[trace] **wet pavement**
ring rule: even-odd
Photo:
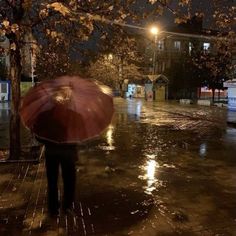
[[[46,210],[46,183],[43,159],[37,164],[28,163],[0,164],[0,235],[109,235],[120,236],[125,235],[144,236],[191,235],[221,236],[236,235],[236,129],[227,125],[228,112],[225,108],[211,107],[202,107],[191,105],[178,105],[174,103],[159,103],[133,99],[126,100],[117,98],[115,102],[116,112],[113,121],[101,138],[81,146],[79,154],[80,158],[77,167],[77,187],[75,207],[75,215],[66,216],[61,213],[55,224],[48,228],[41,222]],[[0,135],[5,126],[0,122]]]

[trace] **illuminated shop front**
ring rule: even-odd
[[[126,93],[126,97],[131,98],[143,98],[145,97],[144,86],[139,85],[135,84],[128,84],[128,88]]]
[[[228,109],[232,111],[236,111],[236,79],[232,79],[234,80],[229,80],[224,83],[224,87],[227,87],[228,89]]]

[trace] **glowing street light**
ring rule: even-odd
[[[113,60],[113,54],[109,53],[108,56],[108,60],[111,61]]]
[[[151,34],[155,36],[159,33],[159,29],[157,27],[153,26],[150,28],[150,30]]]

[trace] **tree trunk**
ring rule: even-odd
[[[221,92],[219,88],[218,90],[218,101],[220,101],[221,96]]]
[[[215,100],[215,88],[213,88],[212,91],[212,102],[216,101]]]
[[[124,97],[123,91],[124,92],[122,89],[123,77],[123,63],[122,59],[120,65],[119,63],[118,71],[119,75],[118,73],[119,78],[118,76],[119,81],[118,82],[119,90],[121,97]]]
[[[20,40],[22,32],[24,32],[22,25],[22,21],[24,16],[25,11],[24,6],[25,1],[8,1],[12,9],[12,22],[18,25],[20,30],[15,32],[11,31],[7,36],[10,42],[10,70],[11,92],[11,115],[9,133],[10,131],[9,159],[19,159],[21,154],[20,133],[20,119],[19,115],[20,97],[20,90],[21,72],[22,68],[21,63],[21,51]]]
[[[197,93],[197,99],[200,99],[201,97],[201,87],[200,87],[196,90],[198,90]]]
[[[15,50],[10,50],[10,67],[11,65],[10,72],[10,76],[12,92],[11,101],[11,111],[10,128],[9,133],[10,131],[10,136],[9,155],[9,159],[19,159],[20,157],[21,148],[20,139],[20,118],[19,114],[20,96],[20,87],[21,65],[21,60],[20,51],[18,43],[15,36],[14,36],[13,40],[10,40],[11,43],[15,43],[16,45]]]
[[[21,151],[20,136],[20,118],[19,114],[15,114],[11,113],[10,124],[10,142],[9,155],[9,159],[12,160],[19,160],[20,158]]]

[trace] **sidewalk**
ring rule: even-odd
[[[43,159],[39,164],[25,163],[14,163],[12,164],[8,163],[0,164],[0,221],[0,235],[8,236],[12,235],[16,236],[23,235],[86,235],[93,232],[93,225],[89,223],[90,213],[89,209],[83,204],[79,202],[78,209],[75,210],[76,215],[72,216],[67,216],[60,214],[54,227],[49,228],[41,223],[44,223],[42,222],[46,212],[46,179]]]

